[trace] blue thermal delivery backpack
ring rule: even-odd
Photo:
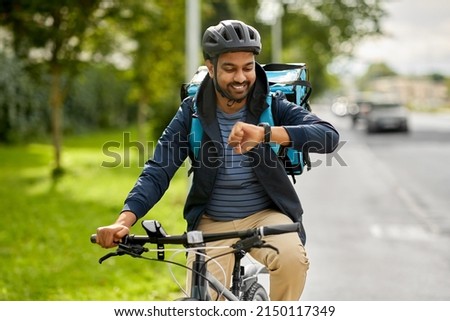
[[[299,106],[311,111],[308,99],[311,93],[312,88],[309,79],[308,71],[305,63],[270,63],[262,66],[266,73],[269,83],[270,93],[267,97],[268,108],[260,115],[259,123],[267,123],[272,126],[274,125],[272,110],[272,103],[276,97],[283,97]],[[307,151],[298,151],[292,148],[286,148],[271,142],[271,147],[284,164],[287,173],[291,174],[295,184],[295,179],[294,175],[299,175],[303,173],[305,165],[309,171],[311,164]],[[199,88],[202,81],[208,72],[207,66],[200,66],[189,83],[182,85],[180,94],[182,100],[189,96],[195,96]],[[199,119],[196,117],[192,117],[189,139],[190,147],[196,159],[202,144],[203,129]],[[193,114],[197,113],[195,99],[192,108]]]

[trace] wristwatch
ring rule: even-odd
[[[263,143],[269,143],[271,140],[271,126],[267,123],[261,123],[257,125],[260,126],[264,128],[264,136]]]

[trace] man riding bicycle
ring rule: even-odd
[[[275,99],[271,109],[276,125],[258,124],[259,117],[267,105],[266,100],[269,90],[266,74],[255,58],[261,51],[261,38],[256,29],[238,20],[227,20],[208,28],[203,35],[202,47],[208,74],[203,81],[196,96],[186,98],[158,141],[152,160],[148,160],[135,185],[127,197],[122,211],[114,224],[97,228],[97,243],[106,248],[117,246],[116,242],[128,233],[131,226],[158,202],[166,190],[173,175],[189,155],[193,163],[193,182],[183,211],[188,230],[200,230],[207,233],[241,230],[260,226],[282,224],[302,221],[303,208],[283,165],[270,147],[270,143],[318,153],[331,153],[337,146],[340,136],[334,127],[303,108],[283,99]],[[304,288],[309,262],[304,247],[306,238],[304,229],[300,232],[269,236],[264,239],[268,247],[257,248],[250,251],[252,257],[266,266],[270,274],[270,300],[298,300]],[[217,248],[207,250],[208,256],[215,257],[223,270],[215,264],[208,265],[209,271],[225,284],[231,284],[230,276],[233,266],[233,255],[218,256],[227,250]],[[198,117],[204,130],[201,150],[196,160],[189,147],[189,136],[194,99],[197,107],[194,117]],[[215,241],[211,246],[230,246],[235,240]],[[194,256],[192,252],[188,256],[188,264],[192,263]]]

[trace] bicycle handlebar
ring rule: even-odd
[[[124,237],[120,242],[124,244],[136,244],[143,245],[147,243],[160,244],[178,244],[187,246],[193,244],[216,241],[226,239],[238,238],[242,239],[254,236],[264,237],[264,236],[295,232],[299,232],[301,227],[300,223],[296,223],[265,226],[244,230],[230,232],[212,233],[203,233],[199,231],[192,231],[181,235],[155,236],[151,236],[152,232],[146,230],[149,235],[137,235],[131,234]],[[91,243],[96,243],[96,234],[90,236]],[[142,224],[145,229],[145,220]]]
[[[261,227],[260,234],[262,236],[271,235],[282,234],[292,232],[300,232],[301,226],[299,222],[295,223],[287,224],[285,224]]]

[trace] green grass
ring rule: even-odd
[[[123,142],[122,132],[105,132],[98,134],[66,138],[63,151],[63,165],[66,173],[56,181],[51,179],[53,152],[51,144],[30,144],[23,146],[0,146],[0,205],[2,209],[0,235],[0,300],[170,300],[180,296],[179,291],[164,263],[135,259],[127,256],[112,258],[100,265],[97,260],[108,251],[89,242],[89,236],[94,233],[97,227],[113,223],[122,207],[123,201],[142,169],[142,163],[136,149],[130,153],[130,166],[105,167],[101,164],[112,160],[101,149],[107,141]],[[159,219],[170,234],[182,233],[185,228],[182,211],[187,189],[186,169],[182,168],[176,174],[167,193],[145,218]],[[176,279],[184,285],[185,269],[173,266]],[[139,223],[130,232],[137,234],[145,233]],[[184,253],[174,259],[179,262],[184,262]],[[114,151],[124,156],[123,147]]]

